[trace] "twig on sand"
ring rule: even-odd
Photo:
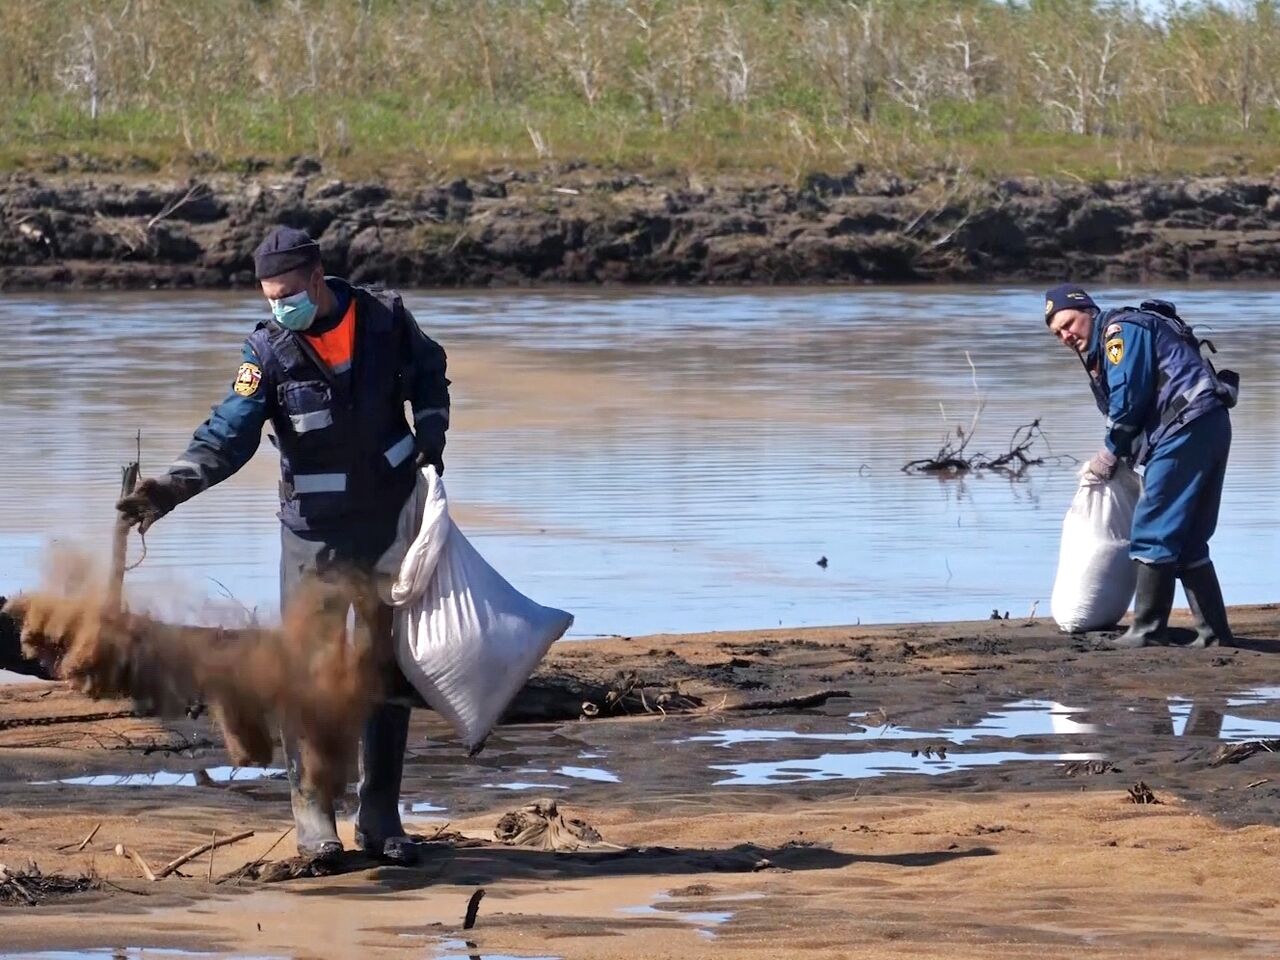
[[[463,928],[465,930],[470,930],[475,926],[480,902],[484,897],[486,892],[485,888],[481,887],[474,892],[469,899],[465,914]]]
[[[76,852],[82,852],[97,834],[102,825],[101,822],[97,822],[85,838],[77,844],[73,843],[65,844],[55,848],[60,851],[74,847]]]
[[[99,879],[101,883],[112,888],[131,895],[140,896],[150,896],[148,892],[141,890],[134,890],[119,885],[104,877]]]
[[[847,698],[851,696],[850,691],[840,690],[825,690],[806,695],[780,699],[755,700],[734,704],[724,709],[731,711],[743,711],[785,709],[804,709],[824,705],[829,699],[842,697]]]
[[[216,839],[208,843],[202,844],[196,847],[162,867],[155,875],[155,879],[161,879],[169,875],[188,862],[219,847],[226,846],[254,836],[254,831],[249,830],[220,840]]]
[[[211,881],[213,872],[214,856],[216,850],[217,832],[215,829],[211,836],[212,843],[209,850],[209,860],[206,880]]]
[[[219,883],[231,876],[236,875],[237,879],[237,883],[263,863],[266,858],[294,829],[294,825],[290,825],[272,844],[265,852],[254,861],[235,871],[221,878],[217,882]]]
[[[154,883],[158,879],[144,858],[135,851],[121,844],[117,844],[115,848],[115,854],[119,857],[124,857],[132,860],[139,869],[146,880]]]
[[[423,837],[422,842],[432,842],[442,837],[451,825],[451,822],[446,822],[436,830],[436,832],[429,837]]]

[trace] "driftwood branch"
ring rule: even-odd
[[[946,478],[963,476],[969,472],[987,470],[1002,473],[1014,480],[1020,478],[1029,466],[1074,461],[1074,458],[1055,456],[1038,419],[1014,429],[1007,452],[995,455],[980,452],[969,455],[968,448],[977,431],[986,402],[978,384],[977,370],[970,353],[966,350],[965,357],[971,371],[971,382],[974,398],[974,411],[967,428],[962,424],[957,424],[943,437],[938,451],[934,456],[910,461],[902,467],[903,472],[911,474],[927,474]],[[1048,452],[1048,456],[1040,456],[1034,449],[1037,443],[1042,441]]]
[[[37,900],[20,881],[19,877],[10,872],[5,865],[0,864],[0,887],[9,886],[30,906],[36,905]]]
[[[112,558],[106,603],[107,608],[112,614],[121,610],[123,588],[123,581],[126,570],[127,542],[130,526],[125,517],[118,513],[115,522],[113,534]],[[133,492],[137,484],[141,466],[136,460],[122,469],[121,497]]]
[[[266,851],[255,860],[228,874],[221,877],[216,882],[220,884],[225,880],[234,878],[238,882],[247,876],[251,876],[255,870],[259,867],[276,847],[295,829],[295,825],[290,825],[272,844]]]
[[[115,848],[115,854],[119,857],[124,857],[132,860],[139,869],[145,879],[151,882],[155,882],[158,879],[144,858],[135,851],[121,844],[117,844]]]
[[[904,473],[927,474],[952,477],[983,470],[1000,473],[1012,479],[1020,479],[1029,467],[1042,465],[1075,462],[1075,458],[1053,454],[1039,419],[1015,428],[1007,452],[995,455],[983,452],[967,455],[965,451],[977,420],[966,437],[962,427],[956,427],[956,435],[964,441],[957,445],[949,437],[945,438],[937,454],[933,457],[911,461],[903,466]],[[1043,443],[1048,453],[1044,455],[1039,454],[1036,449],[1038,443]]]
[[[161,879],[171,874],[183,865],[207,852],[210,852],[217,848],[229,845],[254,836],[254,831],[249,830],[221,839],[216,839],[196,847],[162,867],[155,875],[155,879]]]
[[[840,690],[828,690],[807,695],[778,699],[755,700],[731,705],[725,708],[726,711],[746,711],[784,709],[805,709],[823,705],[831,698],[850,698],[850,691]]]
[[[473,892],[468,902],[464,918],[463,930],[471,930],[475,925],[478,913],[480,902],[486,894],[486,889],[482,887]]]
[[[101,822],[97,822],[85,838],[77,844],[73,843],[65,844],[55,848],[60,851],[74,847],[76,852],[82,852],[97,834],[102,825]]]

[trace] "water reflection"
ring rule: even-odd
[[[449,451],[449,490],[463,528],[496,567],[531,596],[577,613],[577,635],[983,616],[994,607],[1019,614],[1048,603],[1061,520],[1075,483],[1071,467],[1036,468],[1021,484],[989,475],[952,483],[902,475],[902,463],[934,452],[948,425],[970,420],[973,396],[965,350],[973,357],[986,404],[973,445],[999,451],[1018,424],[1040,417],[1056,454],[1089,455],[1102,431],[1076,363],[1045,337],[1031,288],[859,290],[415,293],[408,298],[416,314],[449,351],[455,403]],[[258,300],[240,293],[0,295],[0,316],[9,356],[0,386],[0,446],[11,452],[0,492],[0,594],[35,583],[40,552],[50,537],[106,541],[121,464],[142,428],[144,468],[155,471],[172,459],[235,374],[240,339],[263,314]],[[1277,293],[1229,287],[1168,292],[1245,379],[1215,555],[1229,603],[1274,600],[1280,557],[1280,520],[1271,502],[1278,475],[1277,358],[1271,343]],[[275,455],[267,443],[241,475],[181,508],[150,532],[147,561],[130,578],[132,587],[184,618],[222,618],[189,598],[219,593],[214,577],[248,607],[270,613],[276,604]],[[1109,302],[1133,301],[1136,291],[1099,290]],[[62,357],[75,344],[74,376]]]
[[[814,757],[784,760],[711,765],[710,769],[731,774],[712,782],[716,786],[753,786],[818,781],[875,778],[893,775],[915,774],[940,775],[958,771],[1017,762],[1045,762],[1060,763],[1105,759],[1100,753],[1072,753],[1040,754],[1012,751],[968,753],[884,751],[856,753],[829,753]]]
[[[446,939],[439,944],[442,952],[436,955],[435,960],[563,960],[555,956],[544,956],[522,955],[490,952],[486,950],[482,951],[474,942],[455,939]]]
[[[111,787],[191,787],[250,782],[266,779],[283,779],[286,775],[286,770],[278,768],[218,766],[191,772],[174,772],[164,771],[141,773],[111,773],[68,778],[52,781],[37,781],[38,784],[57,783],[80,786]]]

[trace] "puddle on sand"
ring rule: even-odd
[[[784,739],[845,742],[888,740],[944,739],[953,744],[960,745],[981,737],[1011,738],[1048,735],[1092,734],[1099,731],[1096,725],[1076,721],[1073,717],[1085,711],[1052,701],[1036,700],[1021,700],[1006,704],[990,713],[972,726],[922,730],[896,725],[855,725],[846,731],[815,733],[778,730],[735,729],[716,731],[690,738],[688,742],[707,742],[726,747],[745,743],[772,742]],[[850,714],[850,720],[866,720],[867,714]]]
[[[575,780],[585,780],[603,783],[621,783],[618,775],[602,768],[564,765],[553,770],[539,767],[524,767],[516,769],[514,773],[539,774],[551,774]],[[513,791],[544,790],[569,790],[569,785],[517,780],[502,782],[488,782],[480,785],[485,788]]]
[[[1168,710],[1171,718],[1172,734],[1177,737],[1192,736],[1210,737],[1228,741],[1280,738],[1280,722],[1236,715],[1213,709],[1214,705],[1206,705],[1197,712],[1197,703],[1182,697],[1169,697]],[[1280,688],[1269,687],[1250,690],[1225,700],[1225,707],[1257,706],[1274,703],[1279,698]]]
[[[411,801],[401,801],[399,805],[399,811],[402,816],[408,814],[434,813],[447,812],[447,808],[427,801],[409,802]]]
[[[241,767],[222,766],[186,773],[164,771],[148,773],[118,774],[102,774],[45,781],[34,781],[33,785],[60,784],[101,787],[186,787],[211,786],[216,784],[250,782],[266,779],[282,779],[287,775],[283,768]]]
[[[1280,686],[1269,686],[1248,689],[1226,699],[1226,705],[1230,707],[1265,704],[1280,701]]]
[[[562,766],[555,771],[557,774],[571,778],[610,783],[619,783],[620,779],[617,775],[609,771],[598,768],[570,766]]]
[[[481,949],[471,942],[454,939],[449,939],[441,942],[438,948],[443,952],[437,955],[435,960],[563,960],[559,957],[540,955],[523,955],[492,953]]]
[[[715,939],[714,928],[721,926],[733,918],[734,911],[689,911],[679,910],[669,905],[672,899],[669,894],[660,893],[648,904],[619,908],[619,912],[634,916],[656,916],[688,923],[695,926],[699,934],[708,939]],[[715,899],[747,899],[752,897],[748,896]]]
[[[1037,754],[1014,752],[999,752],[924,756],[923,752],[915,757],[905,751],[876,751],[849,754],[825,754],[818,757],[794,759],[772,762],[750,762],[738,764],[712,765],[710,769],[733,774],[729,777],[714,781],[713,785],[763,785],[815,781],[874,778],[891,775],[914,774],[938,775],[968,769],[1018,762],[1063,762],[1104,759],[1100,753]]]
[[[518,781],[512,781],[503,783],[485,783],[481,785],[482,787],[512,791],[540,790],[544,789],[551,790],[565,790],[569,788],[564,785],[538,783]]]

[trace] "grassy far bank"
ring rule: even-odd
[[[348,176],[433,176],[576,160],[628,170],[755,174],[786,178],[858,164],[908,175],[942,167],[980,175],[1035,174],[1088,178],[1153,173],[1271,173],[1280,163],[1280,17],[1276,0],[1241,0],[1228,4],[1169,2],[1153,16],[1151,4],[1081,0],[618,0],[232,0],[192,4],[183,0],[0,0],[0,170],[110,170],[127,172],[246,171],[285,165],[295,155],[319,156],[329,170]]]

